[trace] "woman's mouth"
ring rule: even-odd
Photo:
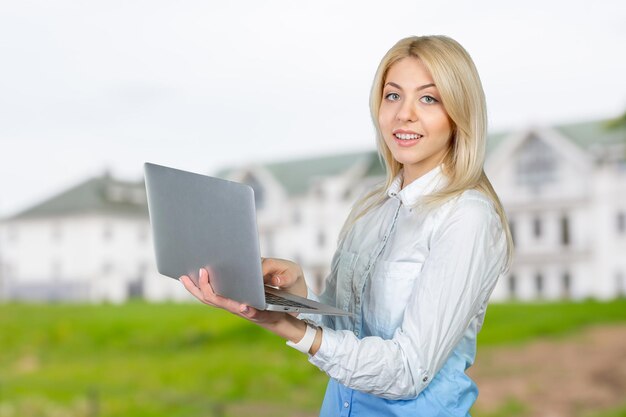
[[[395,133],[394,135],[397,139],[404,140],[413,140],[418,139],[422,137],[423,136],[415,133],[410,134],[404,133]]]
[[[418,142],[424,135],[413,133],[395,132],[397,133],[392,133],[396,143],[400,146],[405,147],[412,146]]]

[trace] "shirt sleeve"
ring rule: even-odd
[[[461,339],[471,320],[480,313],[505,265],[506,242],[499,218],[489,202],[476,198],[458,200],[455,207],[432,236],[430,253],[414,286],[405,311],[402,324],[388,341],[377,336],[358,339],[352,331],[323,328],[322,344],[318,352],[309,358],[310,362],[347,387],[377,395],[389,399],[407,399],[417,397],[434,377]]]

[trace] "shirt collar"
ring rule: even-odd
[[[441,164],[415,180],[402,190],[403,175],[402,171],[396,176],[387,191],[387,195],[392,198],[399,198],[405,206],[413,206],[418,202],[420,198],[439,190],[447,183],[446,177],[443,173]]]

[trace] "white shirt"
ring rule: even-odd
[[[352,312],[354,317],[323,316],[314,318],[323,325],[323,338],[319,351],[309,358],[311,362],[346,387],[391,399],[416,398],[429,384],[455,349],[470,366],[474,361],[475,338],[482,324],[489,296],[498,278],[505,272],[506,256],[506,239],[500,220],[491,201],[479,191],[470,190],[432,210],[425,210],[417,205],[422,197],[442,188],[447,183],[440,166],[401,189],[402,177],[397,177],[387,192],[388,197],[382,204],[359,219],[340,244],[336,253],[321,301]]]

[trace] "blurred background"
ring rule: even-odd
[[[262,250],[265,255],[294,259],[303,264],[309,284],[318,291],[322,286],[342,223],[355,198],[384,175],[376,155],[368,104],[369,89],[380,58],[399,39],[410,35],[445,34],[457,39],[475,59],[488,99],[490,130],[486,170],[506,208],[517,249],[511,273],[497,284],[483,332],[476,364],[470,371],[482,389],[473,416],[626,416],[626,55],[626,6],[621,1],[531,1],[516,5],[493,1],[424,3],[404,1],[232,2],[83,2],[7,1],[0,5],[0,385],[0,416],[237,416],[247,414],[274,416],[314,416],[320,406],[327,378],[275,338],[247,324],[194,303],[176,282],[156,274],[141,165],[147,161],[245,182],[255,189]]]

